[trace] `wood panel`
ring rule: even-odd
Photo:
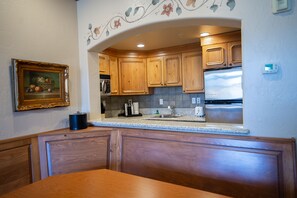
[[[241,66],[242,64],[242,52],[241,41],[236,41],[228,43],[228,66],[230,67]]]
[[[43,179],[49,176],[66,173],[96,169],[109,168],[111,162],[110,159],[110,141],[111,131],[94,131],[92,132],[86,132],[67,134],[61,134],[45,136],[39,136],[39,145],[41,161],[41,175],[42,179]]]
[[[27,139],[21,139],[13,141],[0,144],[0,195],[16,189],[26,185],[32,183],[33,179],[31,161],[31,138]]]
[[[110,63],[110,73],[111,89],[111,95],[119,95],[119,75],[118,66],[118,62],[116,57],[111,56],[109,57]]]
[[[131,95],[148,94],[147,78],[146,71],[147,70],[146,65],[146,59],[138,58],[120,58],[119,61],[120,84],[120,91],[121,95]]]
[[[296,197],[296,170],[295,141],[290,139],[249,138],[242,137],[183,134],[179,133],[154,131],[121,129],[122,139],[121,152],[122,154],[121,171],[128,173],[151,178],[217,193],[235,197]]]
[[[98,54],[99,62],[99,72],[100,74],[109,75],[110,73],[109,57],[108,55],[102,54]]]
[[[227,44],[225,43],[221,44],[217,44],[205,46],[202,47],[203,55],[203,68],[206,69],[214,69],[218,68],[227,67]]]
[[[197,51],[192,52],[184,53],[182,55],[182,60],[183,88],[183,92],[188,93],[196,93],[203,92],[204,90],[204,80],[202,64],[202,57],[201,52]]]
[[[163,71],[164,85],[167,86],[178,86],[182,85],[182,77],[181,60],[181,56],[180,54],[176,54],[176,55],[165,56],[164,59],[164,67]]]
[[[152,58],[148,58],[147,61],[147,67],[148,83],[148,87],[159,87],[163,86],[163,57],[154,57]]]

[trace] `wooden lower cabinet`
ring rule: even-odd
[[[38,156],[34,155],[39,153],[37,151],[38,146],[34,144],[34,139],[28,138],[22,139],[14,139],[6,141],[1,141],[0,144],[0,195],[11,191],[21,187],[29,184],[40,179],[39,170],[38,160]]]
[[[55,135],[49,135],[39,136],[39,144],[41,163],[41,178],[43,179],[49,176],[60,174],[82,171],[98,169],[108,169],[110,166],[110,147],[111,131],[92,131],[90,132],[84,132],[62,133]]]
[[[195,188],[208,191],[235,197],[296,197],[296,168],[294,163],[295,159],[295,142],[290,140],[282,141],[275,141],[271,139],[242,138],[230,136],[195,135],[191,134],[141,130],[121,129],[121,160],[120,171],[128,173]]]

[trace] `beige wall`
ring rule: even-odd
[[[76,0],[17,0],[0,0],[0,83],[1,87],[0,94],[0,139],[2,139],[45,131],[64,127],[68,126],[68,115],[80,109],[80,103],[79,62],[78,54]],[[66,64],[70,66],[70,94],[71,106],[22,112],[13,112],[13,101],[11,92],[12,88],[9,68],[11,64],[11,58]]]

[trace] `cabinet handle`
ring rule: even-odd
[[[231,66],[232,66],[232,63],[228,64]]]
[[[223,65],[226,66],[226,63]]]

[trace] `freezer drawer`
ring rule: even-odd
[[[242,104],[209,104],[205,105],[205,110],[206,122],[226,123],[233,123],[242,124],[243,122],[242,108]]]

